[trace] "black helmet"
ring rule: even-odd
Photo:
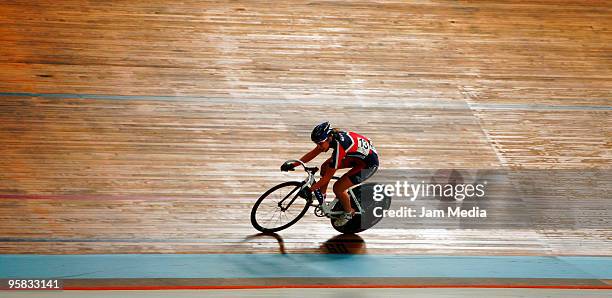
[[[315,143],[319,143],[327,139],[328,136],[331,131],[330,124],[327,122],[323,122],[315,127],[312,132],[311,135],[311,140]]]

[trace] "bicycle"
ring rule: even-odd
[[[337,198],[329,202],[313,202],[313,198],[307,199],[303,198],[298,195],[302,187],[310,187],[315,181],[315,174],[319,171],[319,167],[310,167],[298,160],[291,160],[287,162],[298,162],[308,175],[303,181],[289,181],[276,185],[261,195],[252,208],[251,213],[251,222],[254,228],[261,232],[268,233],[278,232],[287,228],[298,222],[305,214],[311,206],[315,207],[314,212],[315,216],[329,218],[334,229],[342,233],[358,233],[371,228],[383,218],[374,216],[373,208],[380,207],[384,210],[390,209],[391,197],[385,196],[382,200],[378,201],[372,199],[373,188],[374,184],[370,183],[362,184],[352,187],[348,191],[352,206],[356,211],[352,219],[342,226],[334,225],[334,219],[344,213],[342,206]],[[333,180],[340,179],[334,175]],[[272,210],[266,214],[266,209]]]

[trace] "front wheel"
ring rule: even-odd
[[[257,201],[253,207],[251,213],[251,222],[254,228],[262,232],[267,233],[277,232],[287,228],[294,224],[302,218],[309,208],[311,201],[298,196],[299,191],[305,182],[289,181],[273,187],[263,194]]]

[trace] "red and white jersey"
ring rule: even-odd
[[[335,135],[330,145],[333,149],[331,164],[333,168],[337,169],[343,159],[350,157],[353,157],[361,159],[368,163],[378,160],[378,155],[375,148],[367,137],[353,132],[347,132],[341,131]]]

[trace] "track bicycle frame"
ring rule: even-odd
[[[320,217],[324,216],[328,217],[337,216],[344,214],[344,211],[332,211],[335,206],[339,201],[339,198],[334,198],[334,200],[328,203],[323,201],[323,204],[312,205],[316,208],[320,209],[321,213]],[[315,182],[315,174],[319,169],[316,167],[307,167],[302,161],[298,160],[289,160],[286,162],[296,162],[300,164],[308,174],[308,177],[303,180],[303,187],[308,187],[312,186]],[[296,188],[288,194],[280,201],[278,202],[279,208],[283,211],[287,210],[291,205],[297,199],[298,195],[296,194],[286,206],[282,208],[282,203],[290,197],[297,190],[302,188]],[[348,189],[349,196],[354,203],[358,210],[354,214],[362,214],[363,210],[360,203],[356,198],[352,190],[355,187],[359,185],[355,185]],[[341,177],[333,176],[332,179],[335,180],[339,179]],[[315,215],[319,216],[316,209],[315,210]]]

